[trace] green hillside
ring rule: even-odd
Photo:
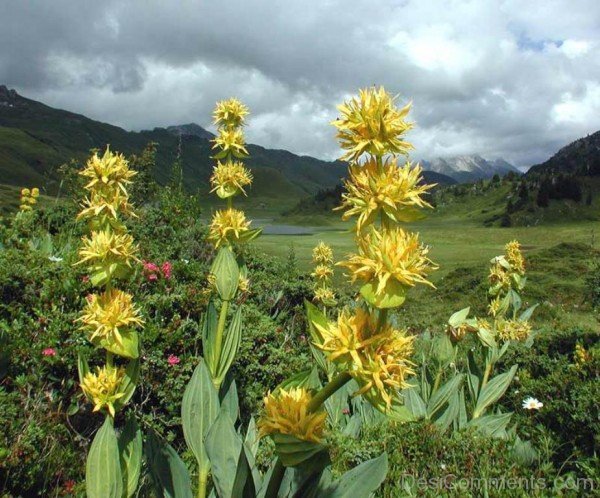
[[[213,167],[211,145],[206,136],[197,136],[193,134],[178,135],[178,131],[190,129],[190,125],[168,129],[156,128],[150,131],[130,132],[109,124],[99,122],[78,114],[53,108],[21,96],[14,91],[0,85],[0,175],[2,183],[19,186],[28,185],[41,185],[52,191],[57,188],[45,176],[54,168],[72,158],[83,161],[92,148],[103,148],[109,143],[112,149],[128,155],[140,153],[149,142],[157,142],[156,168],[154,172],[157,181],[164,184],[168,181],[172,165],[180,149],[185,186],[191,190],[201,189],[204,194],[207,190],[207,182]],[[255,175],[254,196],[285,199],[289,204],[302,197],[338,183],[346,168],[342,162],[328,162],[309,157],[299,156],[283,150],[271,150],[255,145],[248,145],[251,157],[246,162]]]

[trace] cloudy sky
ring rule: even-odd
[[[214,101],[235,95],[247,103],[253,114],[247,132],[250,142],[323,158],[333,158],[339,155],[330,121],[337,116],[335,106],[361,87],[382,84],[402,101],[412,100],[416,129],[409,134],[416,147],[415,158],[478,153],[489,159],[501,156],[522,167],[544,160],[569,141],[600,129],[600,0],[238,0],[234,1],[178,0],[0,0],[0,82],[33,99],[134,130],[192,122],[208,127]]]

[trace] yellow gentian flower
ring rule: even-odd
[[[419,242],[418,235],[407,232],[400,228],[385,229],[379,230],[372,227],[371,231],[363,234],[357,238],[358,248],[358,254],[350,255],[347,260],[337,263],[349,269],[352,282],[359,280],[364,282],[361,292],[364,298],[371,304],[379,308],[386,308],[400,306],[404,301],[404,297],[407,289],[418,284],[423,284],[435,287],[425,277],[438,267],[426,256],[430,250]]]
[[[214,157],[218,159],[226,157],[230,154],[237,158],[243,158],[248,156],[249,154],[245,146],[246,145],[244,135],[242,130],[238,128],[230,129],[224,128],[220,128],[217,137],[213,141],[213,149],[222,149]]]
[[[245,118],[249,113],[248,107],[236,98],[230,98],[230,99],[217,102],[213,115],[213,123],[219,127],[236,128],[244,125]]]
[[[213,170],[213,174],[210,179],[212,187],[211,192],[216,192],[219,197],[223,199],[231,197],[241,192],[246,195],[244,188],[252,183],[252,176],[250,172],[241,162],[235,161],[227,161],[223,164],[219,160]]]
[[[342,205],[335,209],[344,209],[343,219],[346,220],[353,216],[358,215],[357,230],[361,230],[366,226],[374,222],[382,212],[394,222],[409,222],[421,218],[418,208],[431,208],[430,204],[423,200],[421,196],[435,185],[422,185],[421,169],[420,165],[413,166],[408,161],[403,167],[399,167],[395,158],[390,158],[379,161],[371,156],[364,164],[352,164],[349,169],[349,176],[345,183],[346,192],[342,196]]]
[[[106,408],[111,417],[115,417],[115,402],[126,394],[122,392],[118,392],[125,375],[125,369],[121,367],[120,368],[105,366],[96,368],[96,373],[88,372],[83,379],[81,385],[82,390],[86,396],[94,405],[93,412]]]
[[[409,150],[413,148],[410,143],[402,139],[405,133],[412,128],[413,124],[406,121],[406,117],[410,110],[410,104],[400,108],[396,107],[393,97],[382,86],[378,89],[372,87],[360,91],[358,98],[354,97],[349,101],[338,107],[341,117],[331,123],[338,129],[337,139],[339,139],[341,147],[348,151],[340,158],[344,160],[355,161],[365,153],[372,155],[398,154],[407,155]]]
[[[95,338],[105,339],[112,342],[122,345],[122,337],[121,332],[125,329],[142,325],[143,321],[140,315],[140,310],[133,305],[133,297],[129,294],[117,289],[110,289],[99,295],[95,294],[88,297],[86,306],[82,311],[81,317],[77,320],[83,323],[81,328],[89,333],[89,340],[93,342]]]
[[[322,441],[325,428],[325,423],[327,416],[326,412],[320,411],[313,413],[308,413],[308,405],[312,398],[308,390],[304,388],[292,388],[288,389],[280,389],[273,393],[269,393],[264,399],[264,411],[258,422],[259,433],[261,437],[271,434],[284,434],[293,436],[301,440],[318,443]]]

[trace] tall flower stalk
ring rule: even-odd
[[[134,421],[130,420],[122,434],[133,437],[127,442],[119,442],[113,426],[115,417],[133,395],[139,373],[139,339],[138,330],[143,324],[139,308],[135,305],[132,295],[117,288],[118,282],[128,278],[137,259],[138,248],[123,222],[124,216],[135,216],[129,200],[128,187],[136,173],[130,169],[124,156],[111,152],[108,147],[103,155],[94,154],[80,173],[86,180],[86,194],[78,219],[87,220],[90,232],[82,238],[77,265],[86,268],[90,281],[97,289],[95,293],[88,295],[78,321],[80,330],[97,349],[104,352],[105,363],[90,370],[87,358],[80,356],[78,363],[81,389],[95,411],[105,415],[105,422],[94,438],[86,463],[86,490],[89,497],[113,497],[130,496],[135,492],[141,464],[141,434]]]
[[[243,130],[249,109],[236,98],[217,102],[213,117],[219,133],[213,141],[214,158],[216,162],[210,181],[213,193],[226,202],[226,207],[215,212],[212,218],[207,239],[218,251],[212,264],[208,281],[212,295],[204,321],[202,334],[203,356],[185,392],[182,407],[182,418],[184,434],[187,444],[193,452],[198,462],[197,497],[205,497],[211,463],[205,447],[205,440],[210,426],[214,421],[217,413],[210,408],[221,403],[226,394],[221,388],[234,359],[241,340],[242,322],[242,298],[250,290],[246,266],[241,255],[241,246],[260,235],[261,229],[251,229],[251,224],[242,210],[233,208],[233,200],[237,195],[247,195],[246,190],[252,183],[252,174],[241,161],[248,156]],[[211,388],[205,385],[206,378],[210,378]],[[203,429],[197,431],[199,424]]]
[[[374,407],[398,421],[403,418],[401,391],[408,386],[408,380],[414,373],[412,358],[414,337],[390,320],[388,311],[403,304],[408,290],[418,284],[432,285],[426,278],[436,267],[427,256],[429,250],[419,242],[418,235],[404,230],[399,224],[422,218],[421,209],[431,206],[422,198],[430,187],[422,184],[421,168],[407,161],[401,166],[398,161],[413,147],[403,136],[413,125],[405,120],[411,105],[398,108],[393,97],[382,88],[369,88],[339,107],[341,115],[333,124],[337,129],[341,147],[346,150],[342,158],[350,162],[341,207],[344,219],[356,218],[355,234],[358,251],[337,264],[348,269],[352,282],[360,282],[359,300],[355,307],[344,309],[331,321],[323,310],[306,302],[311,335],[311,347],[317,350],[316,358],[320,365],[324,362],[329,382],[321,387],[302,377],[287,381],[265,398],[265,410],[258,424],[262,435],[271,435],[280,459],[277,469],[297,465],[317,451],[316,446],[312,450],[310,445],[323,445],[326,440],[326,413],[323,406],[324,402],[354,378],[358,386],[353,395],[363,395]],[[333,260],[330,248],[321,243],[313,252],[317,300],[323,304],[333,294],[329,287]],[[297,443],[298,454],[290,459],[290,448]]]

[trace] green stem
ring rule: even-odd
[[[481,387],[480,392],[487,383],[493,367],[493,363],[491,361],[487,361],[489,362],[486,362],[486,369],[485,369]]]
[[[312,398],[307,407],[308,412],[313,412],[319,409],[325,401],[352,378],[348,372],[344,372],[339,374],[335,377]]]
[[[434,383],[433,389],[432,390],[432,394],[436,392],[439,387],[439,385],[441,381],[442,375],[442,370],[441,366],[438,370]]]
[[[205,498],[206,496],[207,478],[208,476],[206,472],[202,471],[201,471],[199,475],[198,489],[197,494],[197,498]]]
[[[232,197],[228,197],[227,200],[227,205],[228,209],[232,209],[233,205],[233,199]]]
[[[106,359],[107,367],[112,368],[114,365],[114,356],[112,352],[108,351],[106,351]]]
[[[217,327],[217,331],[215,339],[215,353],[214,358],[218,366],[220,360],[223,338],[226,322],[227,314],[229,307],[229,301],[223,301],[221,308]],[[220,387],[215,381],[215,387]]]
[[[383,308],[379,310],[377,327],[378,331],[380,331],[386,323],[388,314],[388,310],[387,308]]]

